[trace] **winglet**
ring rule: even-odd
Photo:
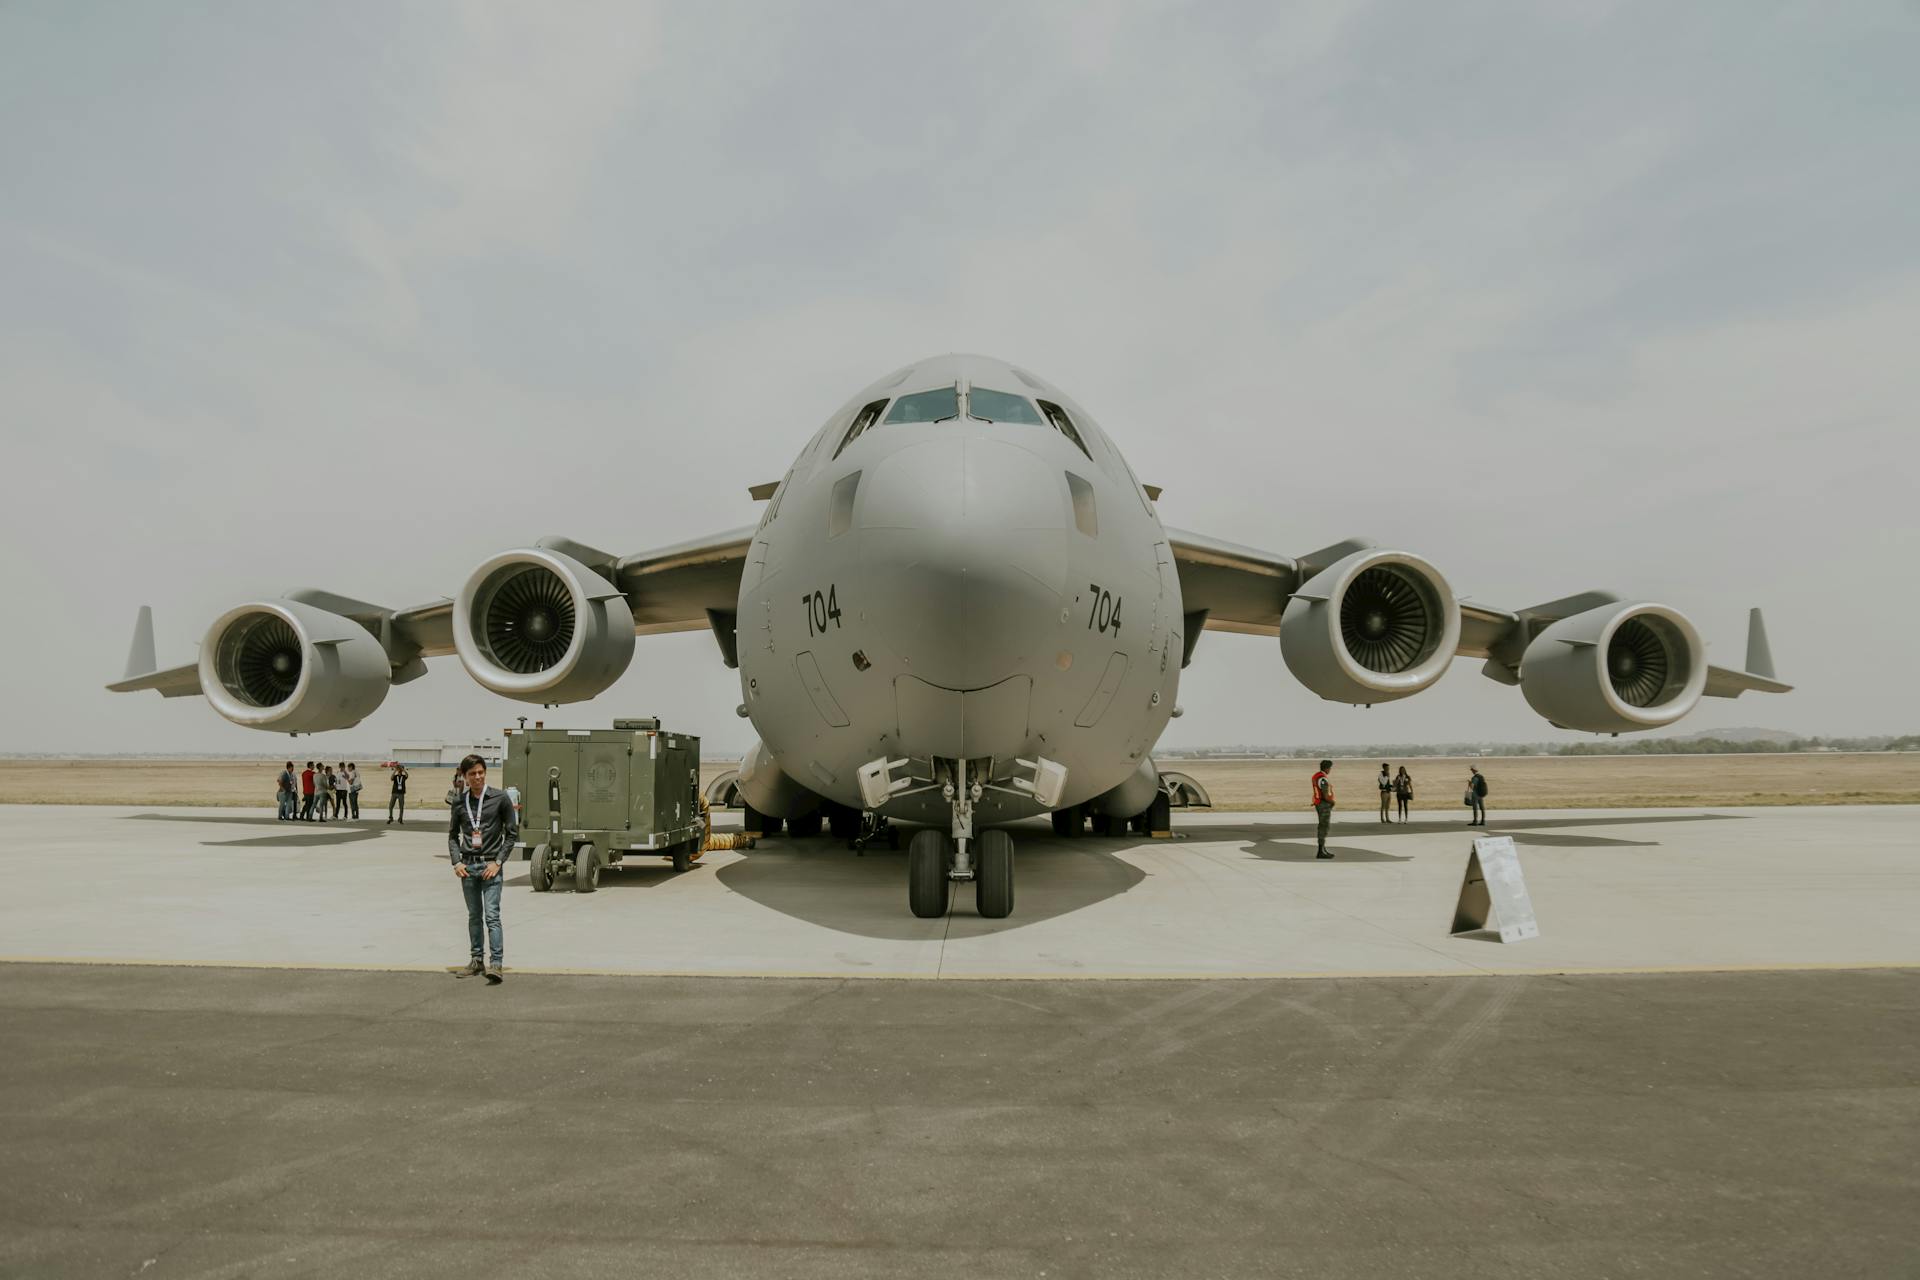
[[[1752,608],[1750,612],[1745,667],[1747,673],[1771,679],[1775,679],[1776,675],[1761,608]]]
[[[157,666],[151,607],[143,604],[139,608],[127,661],[124,680],[132,680],[156,672]]]
[[[151,608],[143,605],[139,609],[128,655],[126,672],[122,679],[105,687],[112,692],[156,691],[169,698],[193,695],[201,692],[197,661],[164,670],[158,669]]]

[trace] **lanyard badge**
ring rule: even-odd
[[[463,805],[466,809],[470,824],[470,847],[477,851],[482,847],[481,813],[483,802],[474,802],[470,792],[463,799]]]

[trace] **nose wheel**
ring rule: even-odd
[[[1014,902],[1014,842],[1008,831],[987,830],[979,837],[976,866],[976,901],[979,914],[984,918],[1001,919],[1010,915]]]
[[[913,915],[920,918],[938,918],[947,914],[949,898],[948,872],[953,846],[951,838],[944,833],[933,829],[922,829],[913,836],[908,849],[909,905]]]

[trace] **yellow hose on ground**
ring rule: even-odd
[[[701,815],[705,835],[701,852],[709,850],[730,850],[751,849],[755,846],[753,836],[744,832],[715,833],[712,828],[710,805],[703,795],[700,801]]]

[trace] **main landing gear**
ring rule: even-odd
[[[982,917],[993,919],[1007,918],[1014,906],[1014,841],[1005,830],[990,830],[974,836],[973,809],[983,792],[983,781],[969,777],[968,761],[950,763],[951,775],[942,788],[952,807],[952,834],[926,828],[915,833],[908,848],[909,907],[917,918],[939,918],[947,913],[952,882],[968,880],[976,882],[976,908]]]

